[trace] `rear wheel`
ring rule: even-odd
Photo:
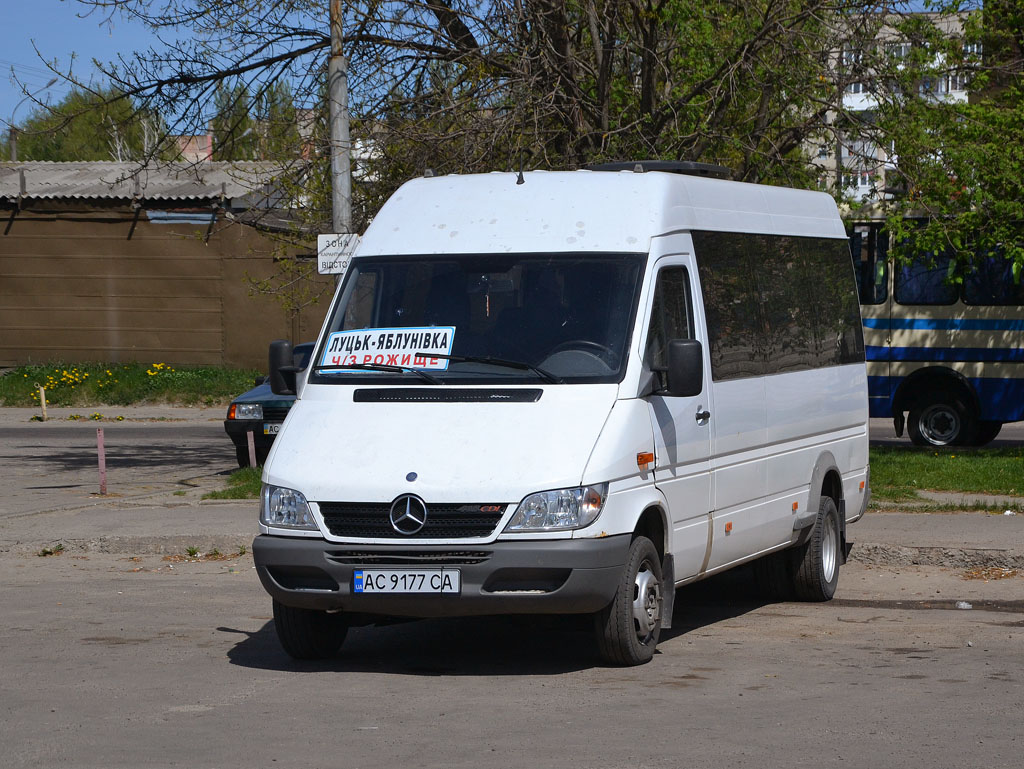
[[[823,496],[820,501],[818,515],[808,541],[792,551],[794,571],[793,586],[797,599],[805,601],[827,601],[833,597],[838,584],[842,545],[839,515],[835,502],[831,497]]]
[[[973,440],[976,425],[976,421],[970,410],[962,400],[949,392],[943,391],[929,393],[921,398],[910,411],[908,425],[909,436],[915,445],[926,446],[970,445]]]
[[[648,537],[637,536],[630,545],[625,568],[614,598],[609,605],[595,615],[595,627],[599,653],[604,661],[614,665],[629,666],[646,663],[652,658],[660,635],[662,603],[662,574],[661,561],[654,545]]]
[[[329,658],[337,653],[345,638],[348,626],[343,614],[285,606],[274,599],[273,610],[276,631],[280,642],[285,651],[292,657],[299,660],[312,660]]]

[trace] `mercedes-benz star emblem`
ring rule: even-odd
[[[426,523],[427,513],[426,505],[422,499],[413,495],[401,495],[392,503],[389,516],[392,527],[397,532],[404,535],[413,535],[421,531]]]

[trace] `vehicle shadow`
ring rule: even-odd
[[[219,632],[239,634],[243,636],[227,654],[230,664],[265,670],[300,672],[366,672],[403,675],[432,676],[556,675],[602,666],[596,655],[590,615],[562,617],[526,615],[401,621],[389,625],[350,629],[338,657],[310,663],[291,660],[280,647],[272,620],[253,633],[225,627],[218,628]],[[672,629],[662,631],[661,644],[714,624],[739,617],[768,603],[755,597],[755,586],[744,569],[683,588],[677,592]]]
[[[105,453],[107,469],[148,470],[165,467],[176,472],[182,468],[207,468],[218,465],[227,465],[236,470],[233,450],[217,446],[201,446],[191,445],[187,447],[160,444],[150,446],[106,447]],[[93,470],[97,464],[97,448],[38,451],[38,447],[26,447],[17,454],[20,462],[37,464],[59,472]]]

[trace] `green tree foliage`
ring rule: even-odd
[[[710,0],[699,4],[681,0],[495,0],[483,4],[470,0],[344,1],[345,53],[349,60],[351,102],[359,143],[373,147],[372,167],[356,183],[369,214],[390,186],[428,166],[439,172],[464,172],[524,167],[573,168],[608,159],[670,158],[723,163],[732,168],[737,179],[815,186],[817,174],[804,157],[807,138],[819,134],[837,95],[825,74],[847,16],[876,9],[878,0]],[[246,132],[267,83],[289,83],[300,115],[320,110],[329,37],[327,0],[168,0],[157,5],[141,0],[78,0],[180,36],[170,49],[142,52],[108,66],[104,72],[125,91],[167,114],[181,115],[179,133],[201,133],[214,112],[216,157],[255,157]]]
[[[213,136],[213,150],[212,159],[216,161],[233,160],[253,160],[259,138],[255,131],[255,126],[250,114],[250,93],[245,85],[222,82],[217,85],[214,97],[215,114],[210,124],[210,129]]]
[[[977,246],[1000,246],[1020,263],[1021,181],[1021,0],[967,0],[941,0],[932,10],[963,15],[963,33],[886,0],[583,0],[384,0],[344,0],[344,30],[353,120],[355,220],[359,230],[397,184],[429,167],[440,173],[525,168],[574,168],[609,159],[673,159],[723,163],[740,180],[812,187],[830,183],[841,194],[834,155],[821,161],[817,151],[859,140],[893,151],[886,182],[894,189],[873,213],[887,216],[906,249],[949,247],[967,261]],[[329,49],[328,0],[78,0],[81,4],[149,25],[175,44],[122,58],[102,70],[125,95],[175,120],[177,133],[205,133],[212,120],[217,158],[278,158],[290,202],[302,214],[309,231],[324,231],[330,218],[325,75]],[[952,75],[971,78],[972,100],[958,104],[936,97],[932,84]],[[844,106],[843,89],[855,85],[870,93],[867,109]],[[911,42],[906,55],[889,56],[888,39]],[[911,214],[930,218],[925,228],[910,228],[904,218]],[[963,44],[977,39],[984,41],[980,62]]]
[[[111,160],[138,160],[161,152],[161,143],[166,136],[166,125],[150,110],[138,107],[117,88],[92,90],[74,89],[56,106],[39,106],[18,129],[18,155],[20,160],[67,161]]]
[[[908,258],[924,253],[948,252],[957,258],[953,279],[960,282],[978,256],[1000,254],[1012,260],[1018,277],[1024,260],[1024,88],[1020,38],[1024,4],[1016,0],[991,0],[982,11],[976,4],[957,0],[931,6],[932,15],[882,16],[873,20],[881,42],[864,50],[854,75],[871,84],[871,110],[849,118],[846,128],[850,139],[865,138],[871,147],[887,148],[886,198],[876,212],[886,215],[896,257]],[[966,90],[970,97],[959,101],[950,94],[954,90]]]
[[[919,82],[938,83],[944,77],[966,79],[971,95],[967,102],[945,102],[920,93],[883,113],[882,119],[895,145],[906,192],[890,209],[891,226],[908,243],[908,250],[953,251],[964,269],[969,269],[973,254],[1002,252],[1015,263],[1014,271],[1019,280],[1024,258],[1024,64],[1021,57],[1020,42],[1023,3],[1000,0],[964,18],[963,35],[939,39],[922,32],[929,49],[939,54],[922,67]],[[924,227],[910,227],[903,217],[914,214],[927,217]]]

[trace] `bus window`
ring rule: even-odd
[[[887,298],[888,267],[886,257],[885,234],[880,232],[878,227],[869,225],[856,225],[850,237],[850,245],[859,298],[862,305],[883,304]]]
[[[1015,281],[1012,272],[1012,262],[1002,257],[995,256],[980,259],[973,264],[971,270],[964,283],[964,302],[970,305],[1024,305],[1024,283]]]
[[[939,254],[928,260],[918,260],[911,263],[898,266],[894,291],[896,302],[903,305],[953,305],[958,299],[958,287],[954,284],[947,282],[951,266],[951,259],[949,255]]]

